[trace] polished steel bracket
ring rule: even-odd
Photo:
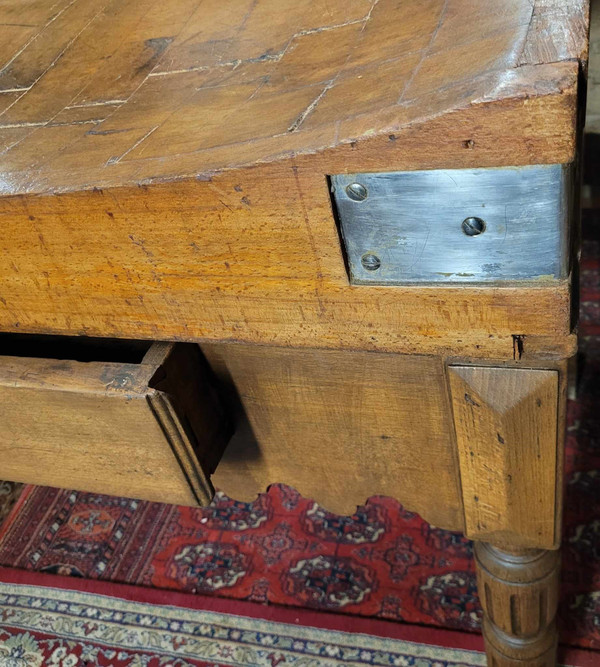
[[[516,281],[546,281],[564,278],[569,274],[569,224],[571,216],[571,168],[563,165],[537,165],[511,168],[489,168],[333,175],[331,179],[331,188],[347,259],[351,283],[393,285],[417,283],[486,283]]]

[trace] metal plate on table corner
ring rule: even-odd
[[[568,235],[571,210],[571,169],[563,165],[538,165],[525,167],[440,170],[335,175],[331,177],[332,193],[340,224],[352,284],[397,285],[411,283],[484,283],[510,281],[547,281],[566,277],[568,270]]]

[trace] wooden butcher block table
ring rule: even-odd
[[[439,527],[463,531],[475,544],[488,655],[492,665],[554,665],[555,653],[567,360],[575,354],[578,147],[585,87],[588,15],[585,0],[130,0],[7,0],[0,5],[0,421],[0,478],[185,504],[207,504],[216,486],[237,499],[252,500],[272,482],[288,483],[334,512],[351,513],[373,493],[392,496]]]

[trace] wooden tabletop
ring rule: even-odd
[[[571,277],[513,284],[442,286],[388,285],[366,287],[349,283],[326,177],[351,173],[575,163],[585,87],[588,0],[63,0],[0,0],[0,151],[0,331],[176,340],[229,342],[498,359],[566,358],[574,353]]]
[[[551,101],[575,89],[580,63],[586,59],[587,7],[586,0],[352,0],[81,0],[3,0],[0,6],[0,144],[2,152],[0,194],[57,192],[203,177],[231,168],[338,150],[346,169],[356,168],[355,149],[379,139],[391,144],[409,127],[455,112],[510,99],[548,99],[548,106],[531,107],[529,148],[511,151],[511,162],[567,161],[572,151],[572,129],[561,123]],[[367,165],[361,152],[361,168],[405,167],[400,147],[382,154],[374,149]],[[498,148],[495,159],[478,152],[475,166],[509,161]],[[471,118],[463,131],[464,148],[472,148],[470,134],[479,122]],[[439,148],[425,146],[435,167]]]

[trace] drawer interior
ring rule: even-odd
[[[69,360],[84,362],[97,362],[101,361],[137,364],[142,363],[144,357],[153,345],[153,341],[96,338],[88,337],[26,334],[0,333],[0,356],[11,356]]]

